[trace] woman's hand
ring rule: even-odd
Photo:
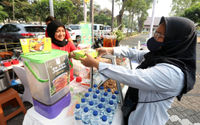
[[[96,51],[97,51],[99,55],[97,56],[101,57],[102,55],[113,54],[113,48],[111,47],[103,47],[101,48],[97,48]]]
[[[69,54],[69,58],[74,58],[75,56],[74,52],[70,52]]]
[[[98,61],[86,53],[85,55],[87,56],[84,58],[80,58],[81,63],[85,66],[88,67],[94,67],[98,69],[99,63],[99,61]]]

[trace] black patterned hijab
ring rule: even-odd
[[[174,65],[178,67],[183,71],[184,75],[184,87],[181,93],[178,97],[179,101],[181,98],[182,94],[186,93],[192,89],[195,83],[196,77],[195,78],[196,70],[196,49],[197,37],[194,23],[190,20],[186,18],[180,17],[162,17],[160,23],[160,24],[164,22],[165,22],[166,28],[164,41],[161,50],[160,50],[156,52],[150,52],[145,55],[145,61],[141,63],[142,64],[137,67],[144,69],[155,65],[159,63],[168,63]]]
[[[60,41],[56,39],[55,38],[54,36],[56,31],[58,28],[59,27],[63,27],[65,29],[64,25],[60,22],[56,20],[52,20],[54,21],[50,21],[52,22],[48,24],[47,28],[47,32],[48,36],[52,39],[52,43],[53,43],[58,46],[61,47],[65,46],[65,44],[66,46],[68,42],[67,42],[65,38],[63,41]]]

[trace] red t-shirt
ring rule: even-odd
[[[66,51],[69,53],[75,50],[76,50],[76,48],[73,43],[69,42],[68,43],[68,44],[63,47],[60,47],[52,43],[52,49],[56,49]],[[73,67],[70,71],[70,81],[72,81],[74,79],[73,74]],[[71,60],[70,60],[71,62],[73,61]]]
[[[69,34],[68,30],[64,30],[66,31],[65,39],[69,40],[67,39],[71,38],[70,34]],[[48,37],[47,30],[45,32],[45,36]]]

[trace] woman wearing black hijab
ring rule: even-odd
[[[60,22],[56,20],[52,20],[54,21],[50,21],[52,22],[48,24],[47,29],[47,33],[50,38],[51,38],[52,42],[52,48],[55,49],[66,51],[69,53],[70,53],[75,50],[76,50],[76,48],[72,42],[68,42],[65,38],[66,34],[66,30],[64,25]],[[73,67],[70,71],[70,81],[72,81],[74,79],[73,74]]]
[[[123,67],[104,63],[97,61],[87,54],[87,58],[81,59],[82,64],[89,67],[96,67],[102,76],[103,77],[110,78],[116,80],[129,86],[122,108],[122,111],[124,116],[125,124],[132,125],[164,125],[169,119],[167,111],[170,107],[175,97],[181,100],[182,95],[186,93],[192,89],[195,83],[196,63],[196,32],[194,23],[190,20],[182,17],[162,17],[160,23],[160,24],[155,33],[154,36],[147,41],[148,52],[137,50],[135,49],[118,47],[112,48],[101,48],[97,49],[100,55],[105,54],[113,54],[117,56],[127,57],[129,59],[137,61],[140,65],[135,69],[131,70]]]

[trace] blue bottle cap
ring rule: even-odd
[[[93,113],[94,116],[97,116],[98,115],[98,111],[94,110]]]
[[[102,117],[102,121],[105,121],[103,122],[107,121],[107,116],[103,115]]]
[[[106,108],[106,110],[109,114],[111,112],[111,108]]]
[[[109,88],[108,87],[107,92],[111,92],[111,89]]]
[[[97,88],[97,84],[94,84],[93,87],[96,88]]]
[[[88,92],[92,92],[92,88],[90,88],[89,87]]]
[[[94,93],[93,98],[96,99],[97,97],[96,93],[95,95]]]
[[[100,89],[103,90],[105,88],[102,86],[100,86]]]
[[[88,110],[88,107],[85,107],[84,110],[84,112],[88,112],[89,108]]]
[[[114,95],[112,95],[112,99],[116,99],[116,96]]]
[[[101,102],[105,102],[105,98],[101,98]]]
[[[82,98],[81,101],[83,104],[85,102],[85,98]]]
[[[89,101],[89,105],[92,106],[94,104],[93,101]]]
[[[76,109],[79,109],[80,108],[80,104],[76,104]]]
[[[110,105],[113,105],[113,101],[111,99],[109,102]]]
[[[103,106],[104,105],[100,103],[99,105],[98,103],[98,108],[102,108]]]
[[[119,92],[117,91],[114,92],[115,94],[119,94]]]
[[[104,92],[104,96],[107,96],[109,94],[106,92]]]
[[[89,93],[85,93],[85,97],[89,97]]]
[[[96,94],[99,94],[101,92],[98,90],[96,90]]]

